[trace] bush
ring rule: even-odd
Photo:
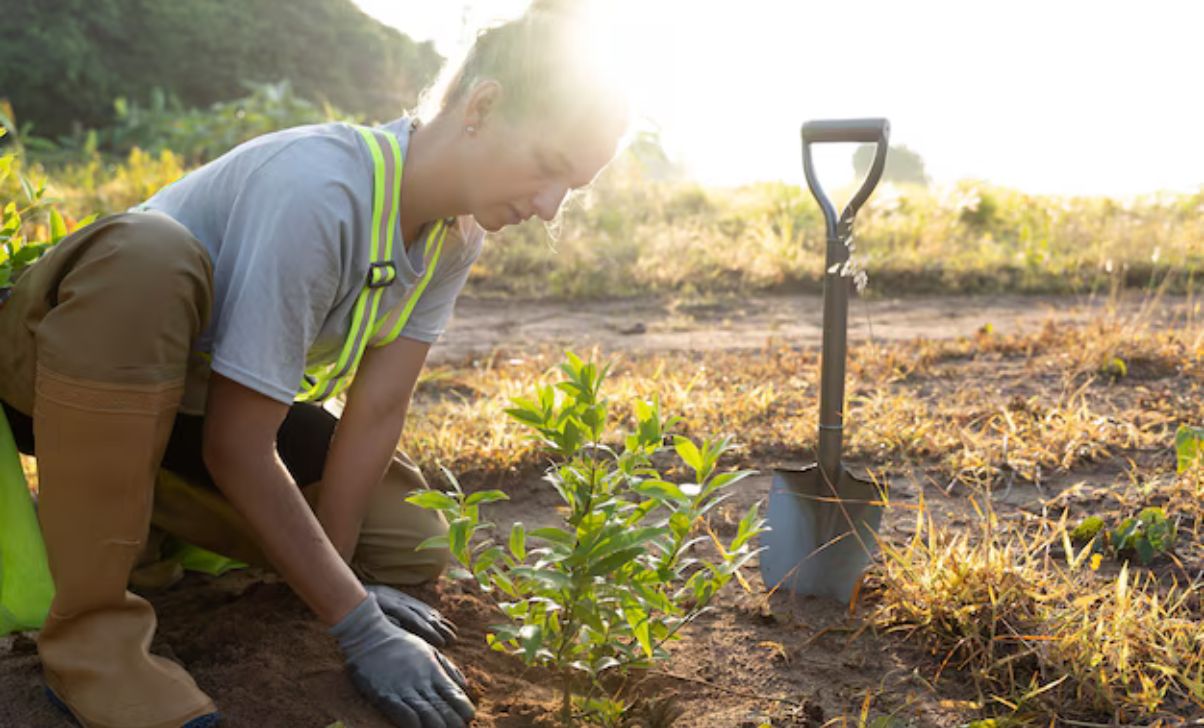
[[[701,537],[694,535],[707,513],[725,498],[722,491],[749,475],[749,471],[717,472],[716,463],[731,444],[727,438],[696,443],[684,437],[674,437],[676,458],[693,476],[686,482],[667,481],[654,463],[676,418],[663,419],[657,402],[635,402],[636,429],[621,438],[622,450],[607,445],[609,403],[599,395],[606,372],[570,353],[561,368],[564,380],[540,388],[534,398],[517,398],[509,415],[530,428],[555,460],[545,478],[565,503],[565,525],[527,530],[522,523],[512,524],[505,547],[488,537],[494,525],[480,520],[479,505],[506,498],[500,490],[465,494],[449,471],[450,491],[425,490],[407,499],[413,504],[442,511],[450,523],[448,536],[433,538],[422,546],[447,547],[460,566],[453,575],[473,579],[486,591],[496,593],[510,623],[496,626],[487,638],[491,648],[519,656],[525,663],[555,668],[564,672],[562,716],[567,726],[579,718],[616,726],[623,718],[624,704],[604,687],[603,676],[648,666],[669,656],[663,646],[706,610],[710,601],[760,549],[753,549],[752,538],[764,530],[755,505],[745,514],[732,541],[723,544],[713,532]],[[587,693],[573,700],[574,673],[586,680]],[[719,555],[715,560],[698,554],[700,544],[710,541]]]
[[[15,150],[0,155],[0,305],[10,296],[10,288],[28,266],[38,259],[45,251],[75,229],[92,221],[95,214],[78,221],[67,219],[46,195],[45,180],[28,176],[21,170],[21,161]],[[0,128],[0,139],[7,135],[10,122],[0,113],[0,121],[5,122]]]

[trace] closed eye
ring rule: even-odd
[[[546,177],[554,177],[558,175],[560,171],[556,167],[551,158],[546,153],[541,150],[535,150],[535,157],[540,174]]]

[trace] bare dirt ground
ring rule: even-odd
[[[822,329],[822,297],[817,295],[758,295],[687,302],[656,298],[559,302],[464,298],[458,302],[454,321],[430,356],[435,363],[456,361],[501,347],[512,349],[546,343],[567,345],[582,349],[596,345],[605,351],[740,350],[761,348],[770,337],[795,345],[819,346]],[[1122,314],[1135,313],[1148,304],[1146,296],[1134,295],[1117,301],[1099,297],[1035,296],[927,297],[850,301],[848,323],[850,343],[871,339],[886,341],[970,336],[987,324],[1003,335],[1032,329],[1048,321],[1082,323],[1112,309]],[[1161,299],[1153,313],[1155,319],[1187,315],[1195,304],[1180,296]]]
[[[966,720],[961,698],[970,699],[969,686],[947,677],[938,698],[930,686],[931,658],[860,626],[844,606],[816,600],[794,600],[780,594],[767,599],[755,567],[747,573],[754,593],[730,589],[710,615],[693,625],[683,640],[671,646],[675,658],[656,672],[641,677],[640,693],[676,697],[684,716],[672,725],[688,727],[756,728],[766,722],[778,726],[856,725],[867,695],[872,697],[871,717],[893,714],[901,726],[956,726]],[[181,661],[219,704],[228,726],[325,727],[340,719],[347,728],[385,728],[388,724],[361,699],[345,675],[334,643],[283,583],[270,574],[251,571],[210,578],[192,574],[169,592],[152,597],[161,622],[152,650]],[[445,339],[432,353],[433,363],[458,363],[501,347],[512,351],[529,345],[562,344],[581,350],[597,345],[602,352],[760,348],[768,338],[818,347],[822,304],[818,297],[778,296],[686,305],[651,299],[580,303],[464,300]],[[468,675],[480,713],[475,725],[503,728],[554,725],[547,715],[557,696],[548,676],[485,648],[484,634],[501,616],[473,589],[443,581],[413,592],[441,609],[459,625],[461,640],[446,651]],[[1000,332],[1021,331],[1049,320],[1084,321],[1104,310],[1105,302],[1063,298],[926,299],[854,302],[849,316],[852,341],[873,337],[884,340],[971,335],[988,323]],[[35,644],[28,634],[0,639],[0,726],[52,728],[70,725],[43,697]],[[557,500],[533,472],[504,485],[512,498],[484,514],[504,527],[519,518],[528,524],[554,520]],[[931,509],[955,522],[966,517],[965,503],[934,481],[911,475],[892,481],[893,500],[912,503],[923,493]],[[714,520],[722,537],[749,505],[767,496],[770,478],[763,474],[747,481]],[[1153,318],[1192,316],[1190,301],[1163,300]],[[1022,508],[1039,494],[1023,484],[1000,499],[1000,506]],[[1123,464],[1117,459],[1093,465],[1093,479],[1102,483],[1121,476]],[[911,528],[905,516],[885,520],[882,531],[889,538],[905,538]],[[1044,498],[1066,484],[1055,479],[1045,483]],[[1136,312],[1141,300],[1118,304]],[[779,463],[755,463],[766,470]]]

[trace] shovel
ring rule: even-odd
[[[874,551],[883,509],[879,488],[847,471],[842,459],[842,438],[848,302],[851,279],[840,272],[848,258],[853,219],[882,176],[888,148],[889,124],[885,118],[809,121],[802,126],[803,162],[807,182],[825,217],[827,248],[825,267],[818,462],[801,469],[775,469],[768,509],[769,532],[763,536],[760,569],[767,588],[784,588],[797,595],[824,596],[846,603],[850,602]],[[875,154],[867,176],[838,219],[813,170],[811,144],[832,142],[876,143]]]

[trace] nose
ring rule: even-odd
[[[562,185],[549,185],[541,190],[532,200],[534,211],[542,220],[549,222],[555,219],[561,204],[567,192],[567,188]]]

